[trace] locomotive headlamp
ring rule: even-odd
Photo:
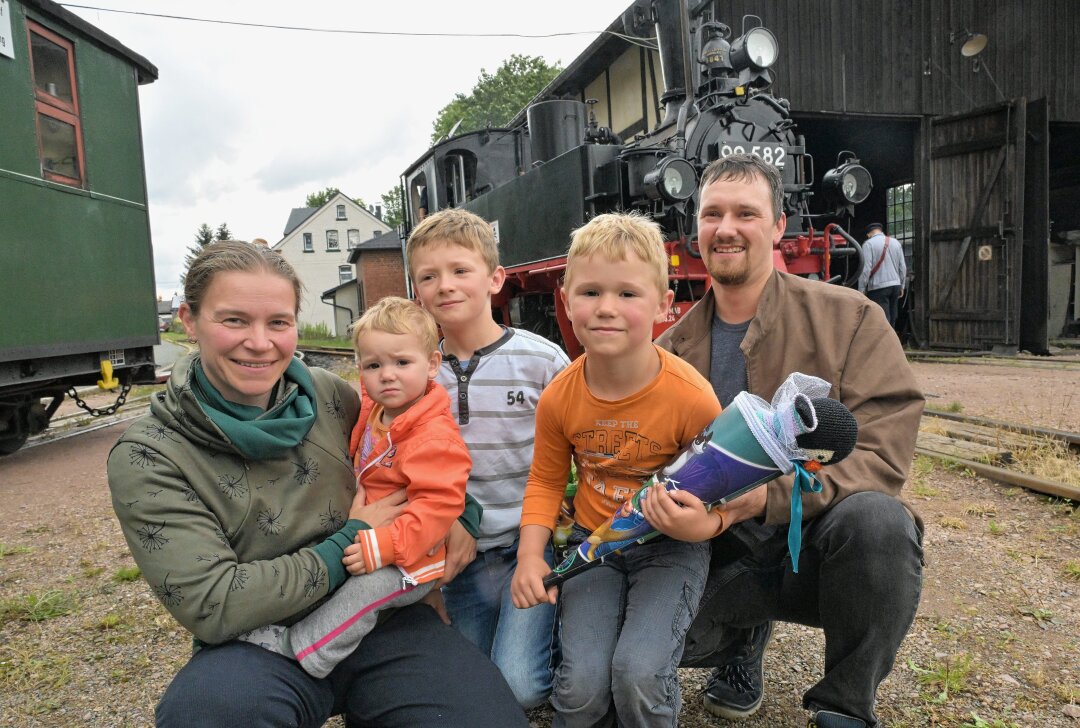
[[[778,56],[778,44],[774,35],[764,27],[755,27],[731,43],[730,58],[731,65],[736,69],[753,68],[760,70],[768,69],[776,60]]]
[[[822,181],[823,190],[828,194],[840,199],[846,204],[854,205],[863,202],[869,195],[872,188],[872,181],[870,173],[859,162],[851,152],[841,152],[838,160],[838,165],[825,174]]]
[[[696,189],[697,179],[696,171],[691,163],[680,157],[667,157],[660,161],[656,168],[645,175],[643,183],[646,193],[651,199],[663,199],[669,202],[681,202],[691,198]]]

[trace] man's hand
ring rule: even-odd
[[[372,528],[377,528],[389,525],[404,511],[407,504],[407,497],[404,489],[400,489],[376,501],[365,505],[359,499],[355,499],[348,515],[349,519],[357,519],[362,521]]]
[[[692,494],[681,490],[667,491],[663,486],[655,485],[649,488],[640,501],[642,512],[652,527],[670,537],[689,542],[698,542],[707,540],[719,534],[725,526],[725,522],[715,514],[707,511],[701,500]]]
[[[756,517],[764,516],[766,512],[767,492],[767,486],[759,486],[747,492],[720,506],[713,508],[714,512],[720,513],[724,520],[725,530],[735,524]]]
[[[452,581],[467,566],[476,558],[477,550],[476,541],[458,520],[455,520],[446,538],[446,552],[444,568],[444,573],[436,585],[437,588]]]
[[[345,547],[342,562],[349,574],[355,576],[367,573],[366,565],[363,558],[360,545],[355,543]]]

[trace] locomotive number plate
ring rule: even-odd
[[[782,145],[726,143],[720,146],[720,157],[725,158],[734,154],[744,154],[748,153],[759,157],[767,163],[782,169],[785,165],[786,150]]]

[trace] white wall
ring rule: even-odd
[[[392,228],[341,193],[317,211],[306,221],[273,246],[295,269],[304,287],[299,320],[301,325],[325,324],[337,336],[346,336],[346,331],[336,331],[334,309],[320,300],[322,292],[339,285],[339,266],[348,264],[349,249],[348,230],[352,229],[360,231],[356,242],[363,242],[373,237],[376,231],[387,233]],[[327,230],[338,231],[338,251],[327,251]],[[312,235],[313,251],[307,253],[303,251],[304,232]],[[345,220],[337,220],[336,207],[345,204]]]

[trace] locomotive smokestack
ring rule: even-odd
[[[681,107],[688,95],[689,80],[691,71],[690,62],[689,13],[685,0],[656,0],[653,4],[653,12],[665,90],[660,100],[664,105],[664,126],[675,121]]]

